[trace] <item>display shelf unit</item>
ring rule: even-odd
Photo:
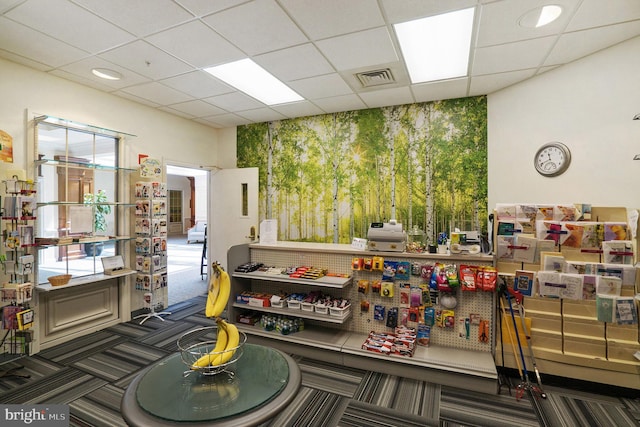
[[[640,347],[638,324],[632,325],[619,325],[597,321],[596,300],[573,300],[532,295],[524,297],[524,305],[527,321],[531,322],[530,338],[537,366],[544,380],[544,374],[559,376],[635,389],[640,389],[640,363],[633,355]],[[556,244],[554,252],[571,262],[604,263],[602,250],[567,247]],[[628,222],[630,217],[627,208],[617,207],[591,207],[591,218],[592,222]],[[541,271],[541,263],[525,263],[497,258],[496,265],[501,274],[513,274],[516,270]],[[515,361],[519,354],[514,355],[510,343],[496,342],[496,363],[511,368],[517,368]],[[636,294],[640,292],[640,275],[636,264],[638,245],[637,235],[632,241],[635,257],[631,267],[636,269],[636,281],[629,291]],[[525,360],[529,367],[531,363],[528,348],[524,348]],[[630,228],[637,230],[636,224],[629,224]],[[495,227],[494,242],[499,227]],[[500,220],[498,213],[493,214]]]
[[[370,252],[354,249],[347,245],[280,242],[274,245],[248,244],[235,246],[229,249],[227,266],[231,274],[231,297],[226,313],[248,336],[250,342],[275,346],[285,351],[344,365],[415,378],[420,378],[441,384],[454,385],[464,381],[471,389],[482,392],[495,393],[499,384],[490,342],[482,345],[482,350],[475,350],[478,346],[458,343],[458,348],[434,343],[429,347],[418,347],[413,357],[378,354],[361,348],[370,330],[391,331],[383,323],[372,321],[372,313],[360,313],[358,288],[353,284],[359,276],[350,270],[352,257],[382,256],[387,258],[402,259],[418,262],[431,262],[436,261],[492,265],[492,257],[484,255],[443,255],[402,253]],[[350,300],[352,305],[350,317],[334,323],[326,321],[329,316],[323,316],[319,319],[303,316],[311,313],[297,310],[268,307],[254,307],[235,302],[235,296],[243,291],[276,292],[281,289],[288,291],[320,289]],[[261,262],[266,265],[305,265],[329,268],[330,272],[349,274],[349,278],[330,278],[339,280],[327,286],[327,277],[314,280],[290,279],[257,272],[241,273],[233,272],[236,267],[248,261]],[[245,325],[236,321],[236,316],[247,310],[274,313],[305,319],[305,330],[288,335],[264,330],[258,326]],[[487,317],[493,314],[493,294],[482,295],[478,294],[478,301],[472,301],[472,295],[462,297],[461,305],[467,310],[480,311]],[[457,331],[436,331],[444,335],[457,333]],[[450,337],[440,341],[454,340]]]
[[[144,292],[143,297],[148,312],[135,316],[134,319],[141,319],[140,324],[151,318],[155,318],[165,321],[162,316],[172,314],[167,311],[155,311],[159,308],[161,309],[167,306],[167,282],[168,278],[167,267],[167,188],[166,183],[155,181],[137,181],[135,185],[135,193],[136,205],[134,230],[136,235],[135,250],[137,272],[136,277],[135,290]]]
[[[133,205],[129,200],[128,178],[135,169],[121,166],[120,160],[125,157],[124,140],[135,135],[45,115],[35,115],[29,123],[30,140],[33,144],[28,151],[27,163],[32,166],[28,172],[36,182],[39,196],[37,206],[38,211],[36,255],[36,303],[38,308],[37,349],[41,350],[86,334],[130,319],[129,274],[104,275],[100,256],[120,255],[129,262],[129,222]],[[51,286],[46,278],[59,274],[72,274],[71,280],[63,286]]]
[[[108,275],[100,273],[94,275],[71,278],[67,284],[58,286],[53,286],[48,283],[39,284],[35,287],[38,291],[45,292],[50,292],[59,291],[80,286],[85,286],[115,279],[127,277],[137,273],[135,271],[131,270],[120,273],[113,273]]]
[[[43,240],[39,241],[40,238],[36,237],[34,246],[39,249],[43,248],[58,247],[62,247],[66,246],[90,243],[120,242],[130,241],[136,237],[130,236],[103,236],[105,237],[84,239],[82,240],[76,239],[62,243],[45,243],[49,240]],[[52,238],[51,240],[56,238]]]
[[[342,324],[348,321],[353,316],[351,311],[347,314],[343,316],[332,316],[328,314],[323,314],[312,312],[296,309],[297,310],[284,308],[268,307],[252,306],[247,304],[235,303],[234,302],[233,307],[241,310],[247,310],[270,313],[291,317],[295,317],[329,323]]]
[[[4,204],[2,208],[1,222],[3,238],[3,251],[0,261],[3,271],[7,278],[3,279],[0,291],[2,310],[0,320],[2,327],[5,331],[0,344],[0,360],[8,360],[12,358],[30,354],[31,350],[32,333],[35,317],[31,304],[33,297],[34,257],[32,250],[34,243],[34,224],[37,218],[36,211],[35,187],[33,182],[21,179],[17,175],[4,181]],[[30,320],[25,324],[25,314]]]
[[[347,278],[341,277],[329,277],[325,276],[321,280],[288,278],[288,276],[280,276],[257,271],[256,272],[246,273],[240,273],[236,272],[232,273],[232,277],[247,279],[262,280],[274,282],[288,283],[298,285],[302,285],[342,289],[351,285],[353,281],[351,276]]]

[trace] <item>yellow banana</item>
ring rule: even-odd
[[[240,338],[239,332],[237,328],[234,324],[228,323],[221,321],[221,323],[224,323],[228,337],[227,346],[226,344],[225,350],[220,356],[220,361],[216,360],[213,362],[219,362],[216,364],[222,364],[226,363],[231,359],[235,352],[239,344]]]
[[[222,327],[220,327],[220,323],[218,323],[218,328],[217,339],[215,347],[207,354],[199,358],[192,366],[193,369],[197,369],[202,368],[216,364],[216,359],[219,359],[223,352],[227,346],[228,342],[228,335],[226,329]]]
[[[217,300],[220,288],[220,275],[214,270],[209,285],[207,296],[206,306],[205,313],[206,317],[214,317],[215,304],[216,300]]]
[[[230,278],[228,273],[220,268],[220,272],[218,280],[219,282],[218,287],[218,291],[210,311],[209,308],[209,297],[207,303],[207,308],[206,317],[217,317],[221,315],[225,309],[227,305],[230,294]]]

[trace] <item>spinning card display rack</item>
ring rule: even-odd
[[[149,308],[150,312],[133,317],[136,319],[141,319],[140,324],[153,317],[163,320],[162,316],[172,314],[166,311],[155,311],[158,307],[162,308],[166,306],[166,291],[168,282],[167,269],[167,192],[166,183],[145,181],[135,183],[136,210],[135,225],[136,242],[135,240],[136,266],[137,273],[135,286],[136,290],[144,292],[144,298],[145,306]]]

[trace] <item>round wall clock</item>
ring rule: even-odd
[[[540,147],[535,154],[534,163],[536,169],[541,175],[549,177],[557,176],[565,172],[569,167],[571,159],[571,154],[569,148],[561,142],[550,142]]]

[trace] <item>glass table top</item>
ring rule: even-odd
[[[188,422],[221,420],[227,417],[237,416],[257,408],[277,396],[287,384],[289,377],[289,366],[282,354],[272,348],[248,344],[244,344],[242,355],[234,365],[235,376],[224,372],[209,377],[193,371],[185,377],[183,373],[188,370],[179,353],[170,356],[147,371],[141,379],[136,390],[136,399],[140,407],[151,415],[171,421]]]

